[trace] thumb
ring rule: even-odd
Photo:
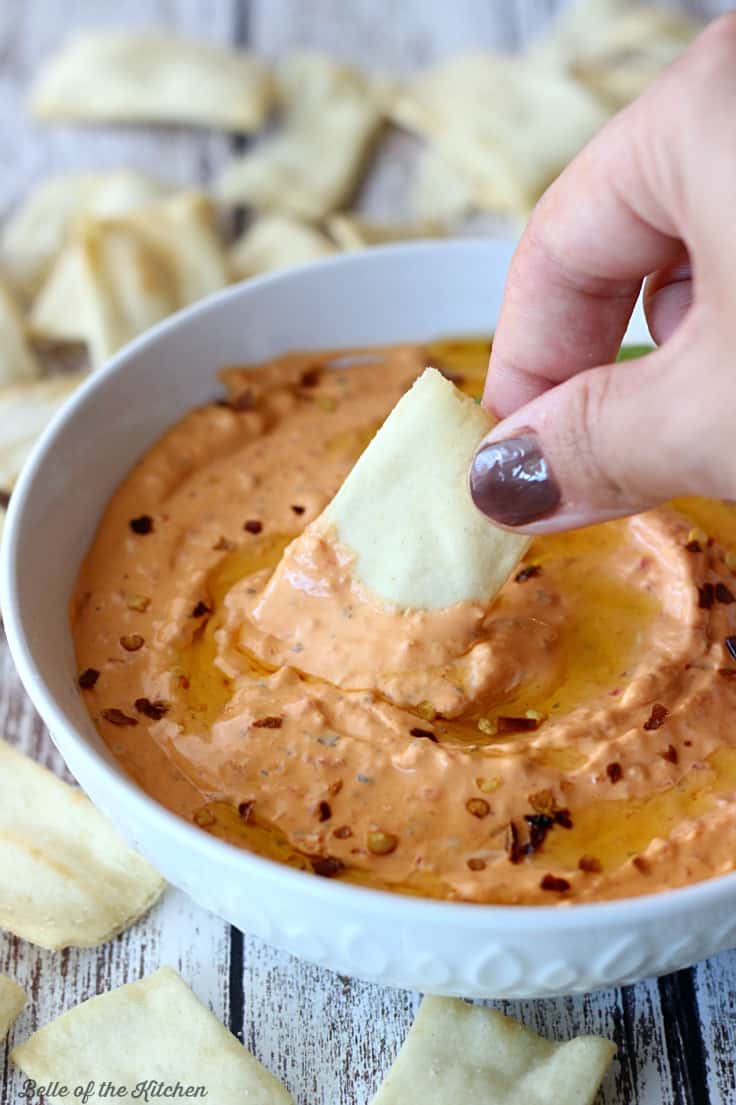
[[[643,510],[677,495],[694,492],[717,494],[721,489],[708,487],[693,429],[693,405],[682,400],[687,391],[676,381],[680,374],[671,349],[676,340],[644,358],[590,369],[543,393],[495,426],[476,451],[469,476],[470,492],[477,507],[491,519],[507,527],[517,527],[529,533],[545,533],[574,528]]]

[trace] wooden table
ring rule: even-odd
[[[107,128],[36,127],[24,116],[24,92],[37,63],[64,35],[86,24],[163,25],[200,36],[247,44],[271,58],[296,45],[316,45],[363,64],[405,72],[452,50],[481,45],[515,49],[534,35],[559,5],[557,0],[304,0],[131,0],[5,0],[0,10],[0,213],[50,172],[69,168],[135,166],[182,183],[205,182],[241,143],[217,132]],[[16,978],[32,997],[9,1040],[20,1040],[63,1010],[100,991],[133,980],[165,963],[178,969],[200,997],[290,1089],[299,1105],[364,1105],[382,1078],[411,1022],[419,996],[357,982],[296,960],[232,928],[171,889],[150,915],[130,931],[100,949],[49,953],[0,932],[0,970]],[[599,1032],[614,1040],[620,1051],[599,1099],[606,1105],[692,1105],[736,1102],[736,955],[733,951],[667,977],[583,997],[500,1003],[500,1007],[547,1036],[564,1038],[582,1032]],[[4,642],[0,647],[0,733],[61,775],[65,767],[20,685]],[[417,144],[406,136],[390,135],[360,201],[366,211],[399,211]],[[21,1081],[0,1044],[0,1105],[17,1105]],[[733,6],[725,0],[691,0],[690,7],[709,16]]]

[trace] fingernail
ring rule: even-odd
[[[519,526],[533,522],[553,512],[561,501],[560,489],[544,457],[537,436],[531,432],[513,438],[485,444],[476,454],[471,467],[469,482],[471,495],[476,506],[491,519],[508,526]]]

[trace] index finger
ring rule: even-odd
[[[682,251],[672,197],[667,194],[667,182],[660,181],[660,152],[668,146],[669,116],[675,109],[664,80],[607,124],[552,185],[535,209],[512,261],[494,343],[483,402],[502,419],[549,388],[581,371],[614,361],[644,277],[672,262]]]

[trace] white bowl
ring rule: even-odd
[[[364,979],[419,990],[468,996],[528,997],[589,990],[674,970],[736,943],[736,874],[648,897],[589,905],[525,907],[459,904],[406,897],[345,884],[296,871],[218,841],[159,806],[124,775],[96,732],[78,690],[67,609],[77,572],[107,500],[138,457],[179,417],[215,393],[215,371],[221,364],[264,359],[289,349],[349,346],[488,332],[496,323],[512,243],[463,241],[406,245],[344,256],[233,287],[164,322],[127,347],[80,389],[44,434],[13,495],[3,541],[2,608],[12,653],[25,686],[72,772],[93,800],[166,877],[202,905],[241,928],[300,957]],[[641,316],[630,335],[635,340],[647,337]]]

